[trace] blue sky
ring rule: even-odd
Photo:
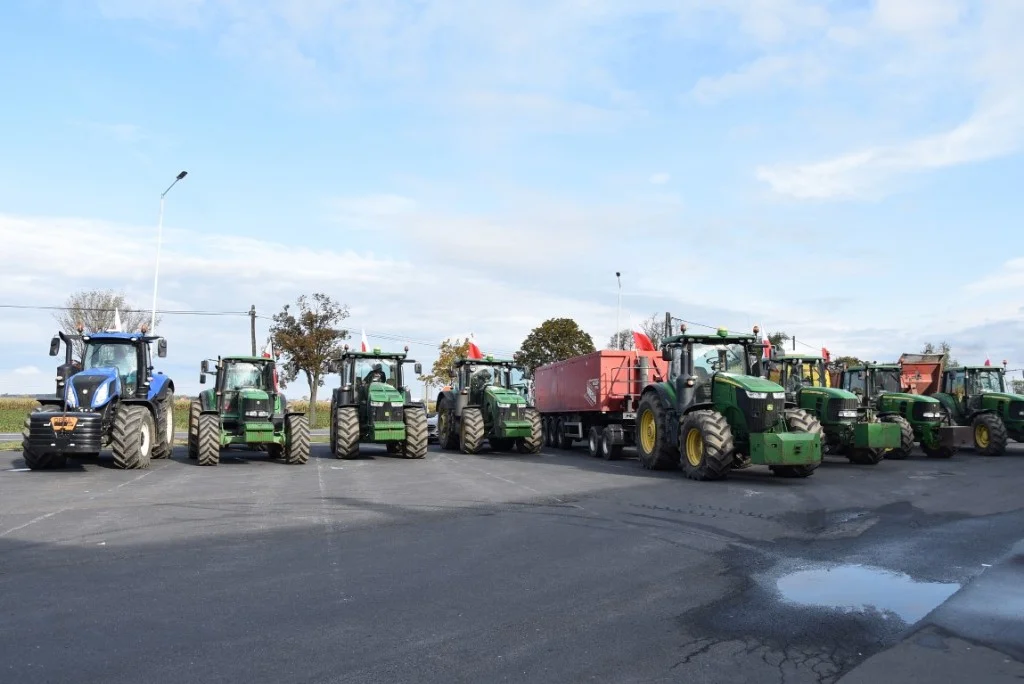
[[[190,174],[167,198],[159,307],[168,309],[257,310],[267,316],[300,294],[323,290],[350,306],[354,331],[407,338],[419,360],[433,361],[432,341],[474,332],[485,351],[511,352],[538,323],[551,316],[572,316],[603,346],[614,330],[617,269],[623,272],[623,319],[635,324],[655,311],[738,329],[757,323],[835,352],[889,360],[930,340],[948,339],[963,361],[1002,360],[1024,368],[1020,291],[1024,285],[1024,207],[1019,188],[1024,169],[1023,3],[1003,1],[607,0],[427,0],[275,1],[267,0],[12,0],[1,7],[4,154],[0,156],[0,233],[7,256],[0,303],[58,305],[76,288],[118,288],[143,307],[151,300],[158,195],[182,168]],[[195,392],[198,360],[248,348],[246,319],[166,316],[161,331],[171,342],[166,368],[183,392]],[[8,340],[0,366],[0,392],[47,391],[51,380],[46,346],[55,326],[48,312],[2,310]]]

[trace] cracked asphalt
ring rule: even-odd
[[[1003,561],[1024,535],[1019,483],[1024,475],[1024,444],[996,459],[965,452],[946,462],[916,457],[869,467],[831,459],[806,481],[777,478],[757,466],[717,483],[690,482],[677,472],[647,473],[633,459],[611,462],[590,459],[582,448],[531,455],[431,453],[423,461],[405,461],[368,445],[359,461],[337,461],[318,443],[309,464],[291,467],[248,452],[228,452],[218,468],[200,468],[181,451],[145,471],[114,471],[107,456],[59,472],[25,472],[19,453],[0,453],[0,679],[12,682],[296,682],[711,682],[776,683],[886,681],[865,668],[904,673],[892,681],[976,681],[981,659],[1009,678],[1024,676],[1024,633],[996,625],[999,601],[984,589],[987,575],[998,579],[997,597],[1021,583]],[[778,592],[776,580],[798,569],[839,565],[856,564],[905,574],[917,582],[952,583],[966,588],[918,623],[908,624],[884,605],[856,609],[793,604]]]

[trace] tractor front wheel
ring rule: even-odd
[[[298,414],[285,415],[284,429],[285,433],[284,458],[286,464],[299,465],[307,463],[310,453],[310,432],[307,416]]]
[[[359,453],[359,443],[360,431],[357,407],[352,406],[337,407],[332,417],[332,427],[335,437],[333,455],[338,459],[352,459],[357,457]]]
[[[687,478],[700,481],[718,480],[726,478],[733,461],[735,446],[731,430],[724,416],[717,412],[708,410],[698,410],[681,417],[679,422],[680,426],[680,464]]]
[[[194,460],[198,459],[198,427],[199,419],[202,409],[200,400],[196,399],[191,402],[190,406],[187,444],[188,442],[188,458]]]
[[[198,464],[202,466],[215,466],[219,464],[221,445],[220,436],[221,438],[220,415],[211,413],[198,416],[197,433],[197,454]]]
[[[463,410],[460,435],[460,447],[462,452],[468,454],[475,454],[480,450],[485,436],[485,424],[483,415],[480,409],[476,407],[468,407]]]
[[[456,427],[455,413],[453,408],[449,406],[443,406],[438,413],[438,424],[439,446],[445,450],[455,450],[459,449],[459,437]]]
[[[401,444],[401,454],[408,459],[421,459],[426,456],[428,449],[428,427],[426,409],[418,407],[405,408],[404,417],[406,439]]]
[[[850,447],[845,454],[851,463],[862,465],[876,465],[884,459],[885,453],[884,449],[876,448],[856,448]]]
[[[909,422],[900,415],[893,414],[889,414],[880,417],[880,421],[899,425],[901,432],[901,442],[900,446],[885,453],[886,460],[903,460],[908,458],[914,446],[915,441],[913,429]]]
[[[542,419],[538,411],[534,408],[526,408],[525,415],[530,424],[530,435],[516,440],[516,445],[518,452],[526,454],[536,454],[540,452],[544,444],[545,438]]]
[[[662,405],[660,399],[652,392],[641,400],[637,414],[637,454],[642,467],[651,470],[668,469],[679,465],[679,451],[673,449],[670,442],[670,429],[679,429],[670,423],[668,412]]]
[[[112,430],[111,443],[115,467],[121,469],[144,469],[150,466],[154,445],[157,440],[157,431],[153,416],[146,406],[129,404],[116,407]]]
[[[31,449],[30,444],[31,416],[25,419],[23,431],[23,458],[28,469],[35,470],[57,469],[67,467],[67,456],[63,454],[38,452]],[[31,413],[50,413],[60,411],[58,406],[47,405],[34,408]]]
[[[156,417],[155,422],[157,429],[157,437],[152,452],[152,458],[157,459],[170,458],[173,450],[175,428],[174,423],[174,392],[169,392],[164,398],[156,403]]]
[[[1005,425],[999,416],[989,413],[977,415],[972,422],[974,433],[975,448],[979,454],[989,456],[997,456],[1005,453],[1008,439],[1008,435]]]

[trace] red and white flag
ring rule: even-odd
[[[991,364],[990,359],[986,359],[984,363],[984,366],[991,366]]]
[[[361,332],[361,352],[369,352],[369,347],[366,335],[364,328]]]
[[[637,351],[656,351],[654,344],[646,334],[640,331],[634,330],[632,332],[634,342],[634,346]]]
[[[480,348],[475,341],[475,335],[471,334],[471,335],[468,341],[468,354],[470,359],[480,359],[485,358]]]
[[[262,354],[262,358],[273,358],[273,344],[272,340],[268,340],[267,344]]]

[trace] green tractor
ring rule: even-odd
[[[515,449],[521,453],[535,454],[540,452],[544,442],[540,414],[528,401],[521,388],[512,383],[511,378],[514,362],[488,356],[482,359],[457,359],[453,365],[452,372],[453,377],[452,388],[442,391],[437,398],[439,443],[442,449],[459,450],[468,454],[478,453],[486,440],[494,451],[508,451]]]
[[[188,433],[188,456],[203,466],[213,466],[219,464],[221,451],[226,448],[239,447],[267,451],[272,458],[282,459],[289,464],[306,464],[310,453],[310,431],[306,414],[288,410],[286,398],[278,388],[275,361],[269,358],[250,356],[231,356],[216,358],[213,372],[207,359],[201,362],[200,383],[206,384],[208,374],[215,374],[214,387],[202,391],[190,406]]]
[[[970,426],[973,432],[973,445],[981,455],[1001,455],[1005,453],[1008,439],[1024,443],[1024,396],[1006,391],[1005,368],[990,366],[965,366],[945,369],[942,377],[940,392],[931,395],[943,404],[955,424],[962,426]]]
[[[378,347],[366,352],[350,351],[346,344],[342,356],[331,362],[331,371],[340,373],[340,387],[333,391],[331,403],[330,443],[332,452],[337,459],[350,459],[358,457],[360,443],[385,444],[388,452],[412,459],[423,459],[428,450],[428,426],[426,405],[422,402],[413,402],[403,376],[403,364],[414,363],[414,374],[422,374],[422,365],[407,358],[408,345],[403,353],[385,353]]]
[[[842,369],[839,383],[842,388],[859,396],[862,406],[876,410],[880,422],[897,424],[901,430],[900,445],[884,454],[886,459],[902,460],[908,457],[917,441],[927,457],[944,459],[952,457],[960,446],[969,446],[972,442],[970,429],[953,426],[945,409],[936,398],[904,391],[903,367],[899,364],[886,364],[866,363],[859,366]]]
[[[829,377],[823,357],[817,355],[787,354],[772,357],[767,377],[785,388],[787,409],[800,408],[814,415],[821,424],[824,435],[823,453],[844,455],[853,464],[877,465],[889,450],[899,448],[901,444],[901,429],[897,424],[880,421],[872,407],[862,406],[857,395],[849,391],[829,386]]]
[[[763,350],[755,335],[730,333],[724,327],[714,335],[689,333],[683,325],[680,334],[667,337],[663,342],[662,355],[669,363],[668,381],[649,384],[642,391],[637,412],[637,452],[641,464],[647,469],[667,469],[681,466],[686,476],[695,480],[718,480],[726,477],[731,470],[764,464],[779,477],[809,477],[821,463],[823,427],[811,413],[800,408],[786,409],[784,388],[760,376]]]

